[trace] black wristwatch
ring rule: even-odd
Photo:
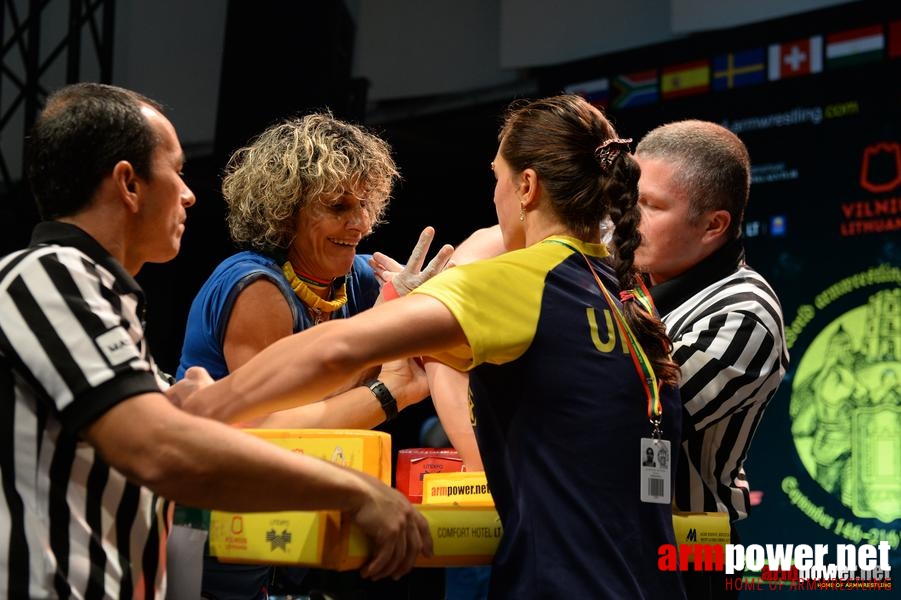
[[[394,419],[398,413],[398,408],[397,401],[386,386],[381,381],[374,379],[363,384],[369,388],[378,400],[386,416],[386,422]]]

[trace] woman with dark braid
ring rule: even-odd
[[[578,96],[559,96],[511,107],[499,135],[499,148],[492,165],[497,181],[493,197],[507,253],[447,270],[405,295],[346,320],[329,322],[275,343],[225,378],[210,385],[201,372],[192,372],[177,393],[186,408],[211,407],[210,417],[244,419],[279,408],[312,401],[352,379],[364,368],[398,357],[422,355],[469,372],[474,425],[487,478],[504,530],[493,564],[489,596],[496,598],[683,598],[679,573],[658,570],[658,548],[674,542],[669,492],[674,474],[641,466],[646,446],[678,442],[681,432],[681,411],[675,386],[679,370],[669,358],[669,342],[631,263],[639,241],[637,195],[639,168],[603,114]],[[609,215],[615,226],[612,258],[601,240],[600,222]],[[240,405],[219,406],[209,400],[226,388],[244,397]]]

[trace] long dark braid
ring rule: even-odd
[[[638,231],[639,211],[637,206],[639,166],[629,154],[627,144],[617,141],[607,151],[598,149],[605,141],[618,138],[615,129],[601,112],[578,95],[562,95],[511,106],[499,135],[501,155],[516,173],[531,167],[540,175],[549,201],[561,221],[573,232],[586,240],[598,234],[601,221],[609,215],[616,228],[613,239],[615,248],[615,267],[621,290],[629,290],[637,287],[639,274],[633,267],[634,254],[641,238]],[[635,302],[628,301],[622,304],[624,316],[648,357],[659,380],[672,384],[677,383],[679,370],[669,355],[671,344],[662,322]]]
[[[638,202],[637,184],[641,169],[631,155],[624,153],[610,167],[603,190],[606,197],[610,199],[609,215],[615,227],[612,240],[615,256],[613,262],[621,290],[631,290],[640,285],[640,275],[633,265],[635,253],[642,239],[638,228],[640,217]],[[666,332],[665,326],[659,318],[649,313],[637,302],[630,300],[622,303],[624,316],[651,362],[658,379],[672,385],[678,383],[679,367],[671,358],[672,343]]]

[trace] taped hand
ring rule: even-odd
[[[378,252],[374,253],[370,263],[378,278],[383,284],[391,281],[398,295],[403,296],[449,266],[449,262],[454,250],[453,246],[445,244],[428,264],[422,268],[426,256],[435,234],[434,228],[430,226],[424,229],[406,264],[402,265],[385,254]]]

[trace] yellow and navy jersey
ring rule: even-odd
[[[451,311],[463,329],[468,343],[435,357],[459,369],[471,369],[470,385],[476,433],[488,481],[505,531],[493,565],[492,592],[507,597],[551,597],[565,590],[568,597],[679,597],[680,584],[676,573],[662,573],[656,566],[659,545],[674,542],[670,505],[640,502],[640,438],[651,436],[646,395],[628,350],[614,323],[611,308],[586,263],[585,255],[614,299],[619,295],[616,278],[603,246],[586,244],[570,237],[554,236],[535,245],[488,260],[454,267],[415,290],[436,298]],[[676,447],[680,436],[681,410],[675,389],[662,391],[664,436]]]

